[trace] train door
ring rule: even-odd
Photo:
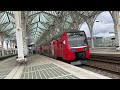
[[[40,49],[39,53],[42,54],[43,54],[42,51],[42,46],[39,47]]]
[[[62,55],[64,61],[65,60],[66,60],[65,56],[66,58],[66,52],[67,54],[66,49],[66,43],[65,34],[63,34],[62,40],[63,38],[62,43],[62,48],[63,52],[62,50],[63,56]]]
[[[54,47],[54,55],[56,59],[57,57],[57,40],[55,40],[54,44],[55,42]]]
[[[49,49],[49,55],[51,56],[52,55],[51,50],[51,44],[50,42]]]
[[[62,57],[62,38],[60,38],[60,57]]]
[[[58,39],[57,42],[57,56],[60,57],[60,39]]]
[[[67,60],[67,58],[69,51],[67,39],[66,32],[64,32],[62,36],[62,56],[63,60]]]
[[[62,33],[61,40],[61,56],[64,61],[64,46],[65,42],[64,39],[64,35]]]
[[[44,52],[45,46],[42,46],[42,54],[46,53]]]
[[[2,50],[0,50],[0,56],[2,56]]]
[[[52,56],[54,56],[54,42],[52,42],[51,45]]]

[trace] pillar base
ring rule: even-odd
[[[118,46],[116,46],[116,51],[120,51],[120,47]]]
[[[25,62],[27,62],[27,58],[24,58],[24,59],[20,57],[15,60],[20,63]]]

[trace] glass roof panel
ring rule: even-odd
[[[10,29],[13,28],[13,24],[11,22],[6,28],[6,29]],[[14,31],[14,30],[13,29],[13,31]]]
[[[64,28],[67,29],[69,28],[70,24],[70,23],[65,22]]]
[[[15,22],[15,18],[14,20],[13,16],[9,15],[10,20],[11,22]]]
[[[39,28],[37,28],[37,32],[38,31],[42,33],[44,32]]]
[[[9,21],[6,13],[2,16],[2,17],[0,21],[0,25],[1,24],[5,23]]]
[[[31,30],[37,27],[37,23],[33,25],[30,29]]]
[[[73,20],[72,20],[76,15],[75,16],[76,12],[79,16],[79,18],[78,18],[80,22],[83,22],[84,18],[82,17],[87,18],[92,15],[97,13],[93,12],[95,11],[70,11],[72,12],[68,11],[23,11],[25,14],[25,16],[28,16],[26,20],[27,20],[27,26],[28,32],[31,32],[27,34],[32,37],[31,38],[37,39],[45,32],[46,32],[50,25],[52,26],[57,25],[54,27],[57,27],[59,29],[58,27],[60,23],[61,26],[64,26],[65,29],[69,28],[70,26],[72,27]],[[15,37],[15,21],[13,13],[13,11],[1,11],[0,14],[0,29],[1,31],[5,31],[9,34],[7,35],[11,35],[11,38],[13,34]],[[55,34],[59,34],[57,33],[61,31],[56,29],[51,28],[53,29]],[[75,13],[73,14],[70,13]],[[57,22],[59,23],[56,23]]]
[[[68,16],[66,21],[70,22],[74,22],[73,21],[71,17],[72,16]]]
[[[43,14],[40,14],[40,21],[42,22],[46,22],[44,23],[49,22],[47,18],[45,18]]]
[[[39,22],[38,23],[38,27],[39,27],[43,29],[47,29]]]
[[[2,12],[0,14],[0,18],[2,18],[2,16],[6,13]]]
[[[54,20],[53,19],[52,17],[44,13],[43,12],[44,17],[49,21],[49,24],[52,24]]]
[[[38,22],[39,20],[39,15],[37,15],[32,21],[31,23]]]
[[[10,30],[12,31],[8,34],[15,33],[15,28],[12,30]]]

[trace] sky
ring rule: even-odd
[[[109,36],[109,32],[114,32],[114,23],[112,18],[109,12],[105,11],[107,12],[103,12],[97,16],[99,17],[95,18],[97,19],[95,20],[100,22],[95,22],[93,28],[93,35],[97,37],[108,37]],[[87,37],[90,37],[90,34],[89,29],[86,23],[83,23],[83,24],[80,29],[80,30],[84,30],[86,33]],[[113,33],[112,35],[114,35]]]

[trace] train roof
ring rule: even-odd
[[[65,32],[70,33],[74,32],[72,33],[77,32],[83,32],[85,31],[81,31],[76,29],[65,29],[64,33]],[[52,38],[52,39],[42,45],[48,45],[49,44],[54,40],[60,37],[62,34],[61,34],[59,35],[58,35]]]
[[[64,31],[67,32],[83,32],[85,31],[81,31],[76,29],[68,29]]]

